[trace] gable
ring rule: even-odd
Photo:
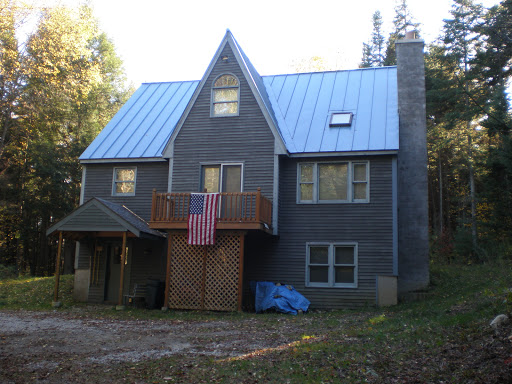
[[[219,52],[218,57],[202,80],[203,86],[197,90],[197,94],[172,142],[172,192],[199,191],[200,173],[200,164],[238,163],[243,165],[243,191],[255,191],[260,186],[265,196],[273,196],[275,137],[251,87],[250,83],[240,65],[230,44],[225,44]],[[239,114],[234,116],[211,117],[212,84],[222,74],[231,74],[239,80]],[[222,60],[222,56],[228,57],[227,62]]]
[[[155,237],[164,237],[164,235],[156,230],[150,229],[146,222],[125,207],[99,198],[92,198],[52,226],[47,230],[46,235],[48,236],[57,231],[70,232],[121,232],[128,231],[138,237],[144,236]]]

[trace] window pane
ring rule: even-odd
[[[207,192],[212,193],[219,192],[220,166],[209,166],[207,167],[203,167],[203,189],[207,189]]]
[[[354,267],[335,267],[335,283],[354,283]]]
[[[329,268],[327,267],[311,266],[310,269],[310,274],[309,278],[310,282],[313,282],[328,283],[328,272]]]
[[[239,100],[238,99],[238,90],[229,88],[227,89],[218,89],[214,90],[214,102],[235,101]]]
[[[328,264],[328,247],[325,247],[314,246],[310,247],[310,264]]]
[[[133,182],[120,182],[116,183],[116,194],[118,193],[122,194],[123,193],[134,193],[135,187],[135,183]]]
[[[367,196],[366,190],[367,184],[365,183],[355,183],[354,186],[354,199],[356,199],[366,200],[367,198],[366,194]]]
[[[222,103],[214,104],[214,115],[223,115],[236,114],[238,111],[238,104],[237,102],[233,102],[231,103]]]
[[[319,174],[319,200],[347,200],[347,164],[321,164],[318,166]]]
[[[116,169],[116,181],[134,181],[135,179],[135,170],[133,169]]]
[[[301,201],[308,200],[312,200],[313,198],[313,184],[301,184],[300,187],[300,199]]]
[[[233,76],[229,75],[225,75],[223,76],[222,76],[216,80],[214,85],[215,87],[234,86],[238,86],[238,82],[236,78]]]
[[[235,166],[223,166],[223,192],[241,192],[241,168],[240,164]]]
[[[352,247],[335,247],[335,264],[354,264],[354,248]]]
[[[366,164],[354,164],[354,181],[366,181]]]
[[[313,180],[313,165],[311,164],[304,164],[300,166],[300,181],[303,182],[312,182]]]

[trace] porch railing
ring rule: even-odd
[[[260,223],[266,225],[267,229],[271,227],[272,204],[270,200],[264,197],[261,193],[260,187],[256,192],[244,192],[220,193],[220,198],[218,214],[218,223]],[[158,223],[187,223],[188,217],[190,197],[191,193],[158,193],[153,189],[151,222]]]

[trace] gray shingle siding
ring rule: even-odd
[[[231,50],[227,44],[220,56],[228,55],[230,59],[229,63],[220,62],[215,65],[188,116],[174,142],[174,149],[172,187],[172,192],[189,192],[199,191],[200,185],[200,162],[242,162],[244,175],[243,191],[256,191],[257,187],[261,187],[263,195],[271,199],[273,188],[273,169],[274,137]],[[231,73],[238,77],[240,84],[239,116],[221,117],[210,117],[211,89],[214,79],[225,73]]]
[[[392,275],[393,270],[392,213],[392,157],[375,157],[364,158],[370,162],[370,204],[296,204],[297,163],[301,161],[297,159],[281,158],[279,229],[279,240],[263,242],[253,237],[248,238],[246,250],[246,282],[252,280],[264,280],[291,284],[311,301],[313,308],[343,308],[375,303],[375,283],[377,275]],[[306,257],[306,242],[358,242],[359,254],[358,288],[317,288],[305,287]],[[333,159],[323,158],[316,158],[309,161],[328,161]],[[363,160],[360,158],[348,158],[345,160]]]

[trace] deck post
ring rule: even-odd
[[[118,304],[116,307],[117,310],[122,310],[124,309],[123,300],[123,296],[124,274],[124,269],[126,257],[127,232],[123,232],[122,250],[121,255],[120,277],[120,284],[119,289]]]
[[[259,187],[257,188],[256,197],[255,216],[255,220],[256,222],[260,222],[260,218],[261,200],[261,187]]]
[[[60,272],[61,256],[62,248],[63,236],[62,231],[59,231],[58,251],[57,254],[56,269],[55,278],[54,295],[52,305],[55,308],[59,308],[62,304],[58,300],[59,285],[60,279]]]
[[[156,189],[153,189],[152,194],[152,206],[151,221],[155,221],[156,219],[156,205],[157,207],[156,200]]]
[[[169,230],[168,233],[167,255],[166,279],[165,286],[164,304],[161,311],[165,311],[169,309],[169,300],[170,280],[171,258],[172,248],[173,236]]]

